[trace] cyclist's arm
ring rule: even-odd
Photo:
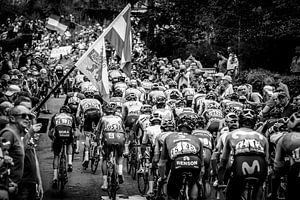
[[[158,137],[155,138],[155,142],[154,155],[153,160],[156,164],[159,160],[160,154],[160,145]]]
[[[275,171],[279,171],[284,168],[285,163],[284,159],[286,155],[286,154],[283,148],[282,147],[282,139],[281,137],[276,146],[276,150],[274,164],[274,169]]]
[[[56,115],[54,115],[51,120],[50,126],[49,129],[48,135],[51,140],[53,140],[54,135],[55,121],[54,120]]]

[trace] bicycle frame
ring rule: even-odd
[[[66,140],[62,139],[62,143],[63,143],[62,149],[60,153],[58,173],[58,177],[59,191],[62,193],[64,189],[64,185],[66,184],[68,180],[66,167],[67,163],[67,154],[66,150],[67,142]]]
[[[110,154],[110,158],[107,162],[108,176],[108,190],[107,190],[109,197],[111,200],[115,200],[116,198],[116,193],[119,188],[119,184],[117,180],[117,175],[116,162],[117,148],[118,144],[113,144],[113,150]]]

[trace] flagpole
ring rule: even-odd
[[[71,73],[75,70],[76,66],[74,65],[59,81],[58,83],[48,94],[37,106],[32,109],[33,112],[39,112],[39,111],[41,108],[51,96],[62,84]]]

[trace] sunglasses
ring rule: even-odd
[[[15,116],[19,116],[23,119],[26,119],[27,117],[31,120],[35,117],[31,114],[24,113],[20,114],[13,115]]]

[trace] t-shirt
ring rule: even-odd
[[[24,167],[24,171],[22,179],[22,183],[37,183],[39,182],[37,174],[37,167],[36,163],[35,152],[33,148],[27,148],[25,151]]]

